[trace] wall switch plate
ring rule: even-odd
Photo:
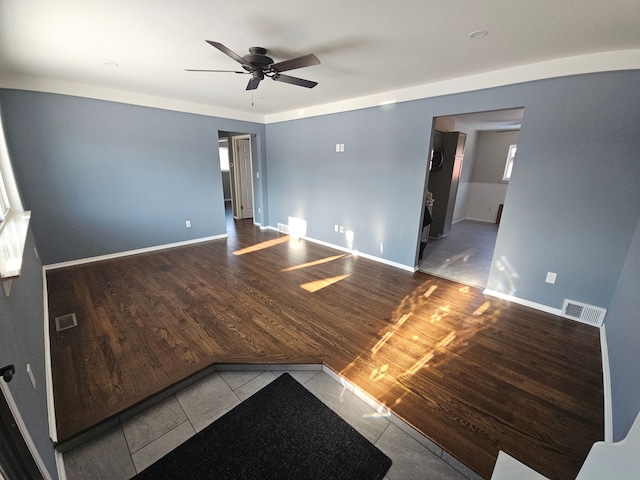
[[[344,152],[344,148],[345,148],[344,144],[340,144],[340,148],[339,150],[341,153]]]
[[[191,222],[190,220],[186,220],[185,222],[186,228],[191,228]]]
[[[336,223],[334,226],[334,231],[337,232],[339,231],[339,227]]]
[[[555,284],[557,277],[557,273],[553,272],[547,272],[546,279],[546,283]]]
[[[340,144],[336,144],[336,152],[340,152]]]

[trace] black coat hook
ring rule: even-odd
[[[15,373],[15,366],[11,364],[4,367],[0,368],[0,374],[3,378],[6,383],[10,382],[13,377]]]

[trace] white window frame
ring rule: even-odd
[[[0,278],[5,295],[9,296],[13,279],[21,275],[22,263],[30,219],[30,212],[24,210],[10,160],[2,122],[2,116],[0,111],[0,206],[2,213],[0,224]]]
[[[511,144],[509,147],[506,163],[503,175],[503,181],[509,181],[511,177],[512,173],[513,166],[517,150],[517,144]]]
[[[230,170],[229,152],[229,148],[228,145],[224,145],[220,144],[219,148],[220,164],[221,171],[226,172],[224,171],[229,172]]]
[[[9,214],[10,208],[10,203],[8,197],[7,191],[2,174],[0,169],[0,230]]]

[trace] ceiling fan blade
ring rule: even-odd
[[[269,67],[273,70],[280,72],[301,68],[315,65],[320,64],[319,60],[316,56],[312,54],[307,55],[288,60],[273,64]]]
[[[205,41],[230,57],[243,65],[251,66],[249,62],[248,62],[239,55],[234,52],[222,44],[214,41],[207,40]]]
[[[311,81],[295,77],[279,74],[272,76],[273,80],[295,85],[304,87],[311,88],[315,87],[318,83],[314,81]]]
[[[191,72],[212,72],[229,73],[244,74],[248,74],[251,72],[245,71],[241,71],[221,70],[201,69],[184,69],[184,71]]]
[[[253,90],[257,89],[262,79],[263,78],[258,77],[254,77],[250,79],[247,85],[246,90]]]

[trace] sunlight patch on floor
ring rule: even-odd
[[[350,276],[350,274],[346,274],[333,277],[322,279],[317,280],[307,283],[301,284],[301,288],[310,292],[313,293],[338,282]]]
[[[265,241],[233,252],[233,254],[237,256],[262,250],[284,243],[289,241],[290,237],[288,236],[284,236]]]
[[[319,265],[327,263],[343,258],[349,257],[352,255],[345,254],[340,255],[332,256],[321,259],[314,261],[309,262],[282,269],[281,272],[288,272]]]
[[[342,371],[340,375],[348,375],[348,370],[359,369],[371,385],[376,384],[379,390],[378,399],[385,408],[398,405],[411,390],[412,379],[426,369],[436,369],[461,354],[475,335],[493,322],[499,309],[489,301],[468,303],[466,299],[475,294],[469,286],[463,285],[438,297],[434,293],[439,290],[440,285],[436,282],[426,282],[404,298],[393,315],[391,324],[381,332],[378,341],[369,349]],[[443,371],[439,369],[435,375],[441,375]],[[460,305],[465,305],[464,312],[460,310]]]

